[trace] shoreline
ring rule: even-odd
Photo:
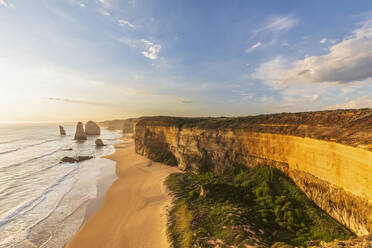
[[[105,170],[101,170],[101,174],[98,176],[97,185],[97,194],[96,198],[89,200],[87,204],[86,211],[83,222],[82,222],[80,227],[93,216],[95,212],[97,212],[103,203],[104,197],[106,193],[110,187],[117,179],[116,172],[115,174],[116,167],[116,163],[112,171],[107,169]],[[98,159],[107,159],[104,155]]]
[[[167,223],[167,210],[172,201],[166,187],[163,183],[166,177],[170,174],[179,171],[176,167],[172,167],[151,161],[135,153],[134,148],[134,141],[128,134],[119,139],[124,142],[115,145],[115,153],[101,157],[116,162],[116,180],[108,188],[101,184],[98,188],[98,194],[96,199],[89,203],[84,221],[81,227],[71,238],[65,248],[84,247],[153,247],[157,247],[161,248],[170,246],[166,233]],[[100,183],[105,183],[104,177]]]

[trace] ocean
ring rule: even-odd
[[[95,145],[95,141],[98,137],[93,135],[83,142],[73,141],[76,125],[64,125],[67,136],[60,136],[58,125],[54,124],[0,124],[0,248],[14,247],[18,248],[29,247],[63,247],[69,239],[79,228],[83,222],[86,215],[86,209],[90,201],[97,197],[97,183],[103,171],[115,175],[115,162],[100,157],[113,153],[114,149],[113,145],[119,143],[117,139],[122,136],[120,132],[101,129],[100,137],[106,145],[98,149]],[[80,155],[90,155],[96,158],[79,163],[60,163],[61,158],[68,156],[74,157]]]

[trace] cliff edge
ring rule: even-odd
[[[136,152],[154,160],[162,160],[178,165],[181,169],[196,170],[203,169],[219,171],[229,170],[235,166],[242,165],[246,166],[269,165],[278,168],[291,178],[316,204],[330,215],[359,235],[372,235],[372,109],[360,109],[358,110],[343,110],[297,113],[287,113],[231,118],[222,117],[218,118],[188,118],[166,117],[150,117],[140,119],[135,126],[135,144]]]

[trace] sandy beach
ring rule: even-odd
[[[116,153],[105,157],[107,158],[116,161],[116,173],[118,178],[107,191],[102,204],[96,212],[84,223],[80,229],[67,244],[66,248],[103,247],[113,248],[115,247],[136,248],[147,247],[156,248],[169,247],[166,235],[166,207],[170,202],[170,198],[163,183],[164,179],[171,173],[180,171],[176,168],[153,162],[144,157],[137,155],[134,150],[134,141],[128,136],[123,138],[123,143],[116,145]]]

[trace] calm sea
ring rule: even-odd
[[[120,133],[101,129],[101,138],[107,146],[97,149],[94,143],[97,136],[90,137],[84,142],[73,141],[75,126],[71,125],[64,126],[68,136],[60,136],[58,125],[44,124],[0,124],[0,247],[62,247],[71,236],[78,230],[84,219],[86,206],[90,199],[94,199],[97,194],[97,181],[101,172],[105,170],[110,170],[114,173],[115,164],[112,160],[102,159],[98,157],[115,152],[113,145],[119,142]],[[97,158],[80,163],[59,163],[64,156],[77,156],[79,155],[91,155]]]

